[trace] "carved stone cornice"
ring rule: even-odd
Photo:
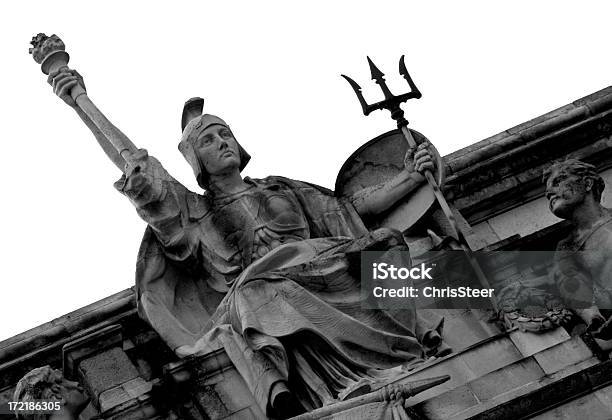
[[[13,337],[0,342],[0,390],[4,389],[13,385],[28,371],[39,366],[50,365],[57,367],[62,367],[62,346],[70,342],[85,336],[98,329],[114,324],[130,325],[141,322],[136,312],[133,289],[129,288],[106,298]]]
[[[596,165],[600,171],[612,167],[612,143],[610,139],[612,132],[612,87],[608,87],[565,106],[453,153],[445,157],[447,176],[445,191],[447,197],[470,223],[474,224],[511,209],[543,195],[542,170],[553,161],[571,156]]]

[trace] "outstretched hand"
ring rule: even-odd
[[[74,87],[80,85],[85,90],[83,78],[76,70],[74,70],[64,67],[61,69],[53,72],[49,74],[48,83],[53,87],[54,93],[70,106],[74,108],[77,106],[76,103],[71,94]]]
[[[418,145],[417,149],[411,148],[406,152],[404,160],[404,166],[408,172],[416,172],[424,177],[425,171],[434,171],[435,167],[434,161],[431,153],[429,149],[430,143],[426,141]]]
[[[137,151],[125,157],[126,164],[125,162],[124,172],[127,178],[134,184],[133,187],[139,187],[152,180],[148,164],[149,160],[148,152],[144,149],[138,149]]]

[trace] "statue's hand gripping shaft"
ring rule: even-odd
[[[117,166],[121,168],[125,165],[116,158],[124,161],[132,154],[136,152],[137,148],[120,130],[115,127],[93,103],[88,96],[84,86],[79,82],[70,87],[70,98],[62,97],[63,100],[71,105],[76,105],[91,122],[96,127],[89,127],[98,132],[101,136],[96,135],[101,145]],[[65,50],[65,44],[55,35],[48,37],[43,34],[38,34],[30,43],[34,46],[29,50],[35,61],[40,64],[43,73],[53,76],[69,70],[67,66],[70,57]],[[62,96],[56,87],[56,92]]]

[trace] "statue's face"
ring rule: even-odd
[[[218,175],[239,169],[240,163],[240,159],[238,145],[230,130],[226,127],[222,125],[212,125],[203,130],[194,143],[194,152],[198,155],[206,170],[211,175]]]
[[[76,382],[67,380],[59,370],[54,370],[53,375],[55,384],[53,385],[54,393],[60,393],[65,403],[65,408],[73,413],[78,413],[83,410],[89,401],[88,397],[81,386]]]
[[[574,210],[584,201],[588,191],[585,181],[580,177],[564,171],[556,170],[552,172],[547,181],[546,190],[546,196],[549,202],[549,208],[553,214],[560,218],[567,219],[571,218]]]

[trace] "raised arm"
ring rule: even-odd
[[[102,114],[87,95],[84,82],[82,77],[77,71],[65,67],[49,74],[48,83],[54,88],[54,93],[58,96],[77,113],[86,126],[91,130],[99,144],[109,158],[122,172],[125,171],[126,158],[134,151],[125,149],[122,154],[111,142],[107,136],[112,135],[122,140],[126,144],[132,144],[130,140]],[[85,112],[84,108],[94,110],[99,116],[97,124]],[[103,123],[107,132],[105,135],[98,126]],[[82,92],[77,96],[76,91]]]
[[[150,157],[145,149],[137,149],[131,141],[100,112],[86,94],[83,79],[78,72],[65,67],[58,71],[51,73],[48,80],[57,95],[76,112],[91,131],[106,154],[123,173],[122,178],[114,184],[118,190],[130,199],[142,219],[148,223],[163,244],[174,249],[176,254],[191,253],[183,225],[183,220],[186,212],[182,203],[189,194],[195,195],[184,187],[168,174],[157,159]],[[90,115],[95,115],[96,121],[92,120]],[[80,90],[80,94],[75,94],[75,90]],[[108,138],[112,136],[114,141]]]
[[[353,204],[360,216],[369,216],[378,214],[388,209],[405,196],[414,190],[426,180],[423,174],[426,170],[433,171],[435,166],[429,148],[429,142],[424,142],[417,147],[416,152],[413,148],[408,150],[405,156],[404,163],[405,168],[397,175],[391,179],[383,183],[373,186],[365,188],[355,193],[351,198]]]

